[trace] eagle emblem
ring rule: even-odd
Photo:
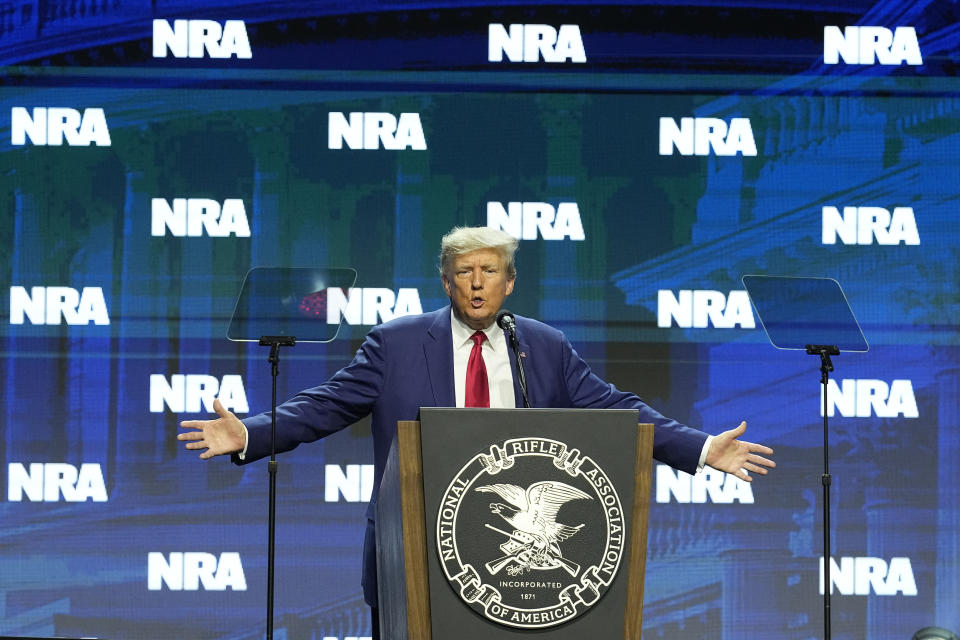
[[[623,507],[613,482],[594,458],[560,440],[530,435],[498,442],[472,456],[451,479],[436,511],[436,552],[449,585],[471,609],[493,622],[514,628],[539,629],[560,625],[586,612],[608,591],[621,564],[627,538]],[[621,473],[630,487],[631,475],[625,469]]]
[[[477,487],[476,491],[497,494],[509,504],[499,502],[489,503],[491,513],[499,515],[513,530],[505,531],[489,524],[484,526],[508,537],[499,547],[504,555],[485,564],[489,574],[494,575],[505,568],[508,574],[515,576],[535,570],[546,570],[562,568],[575,578],[580,572],[580,565],[563,557],[559,543],[578,533],[585,524],[569,525],[557,522],[557,515],[561,507],[569,501],[580,499],[592,500],[591,496],[576,488],[561,482],[553,481],[542,481],[531,484],[526,490],[519,486],[511,484],[496,484]]]

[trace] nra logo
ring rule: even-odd
[[[378,112],[351,112],[348,117],[342,112],[328,112],[328,149],[342,150],[344,142],[351,150],[403,150],[407,149],[418,150],[426,150],[427,148],[419,113],[401,113],[398,119],[394,114]]]
[[[911,381],[904,379],[894,380],[889,384],[883,380],[863,379],[844,379],[838,387],[836,380],[828,381],[828,416],[833,417],[836,411],[843,417],[865,418],[869,417],[896,418],[901,416],[905,418],[918,418],[918,409]],[[823,391],[821,386],[820,412],[823,413]]]
[[[149,552],[148,557],[148,590],[159,591],[165,586],[169,591],[223,591],[229,589],[236,591],[245,591],[247,586],[240,554],[235,552],[224,552],[218,557],[210,553],[198,552],[171,552],[168,557],[159,552]]]
[[[15,146],[26,145],[28,138],[33,146],[60,146],[65,143],[69,146],[111,146],[111,139],[103,108],[87,108],[81,112],[73,108],[43,107],[36,107],[29,111],[23,107],[13,107],[11,111],[11,144]]]
[[[684,156],[706,156],[712,153],[718,156],[734,156],[739,153],[745,156],[757,156],[757,149],[749,118],[731,118],[729,125],[724,120],[717,118],[703,118],[683,117],[678,127],[675,119],[661,116],[659,132],[659,155],[673,155],[675,150]]]
[[[213,412],[213,401],[218,397],[225,408],[236,413],[248,413],[249,409],[241,375],[225,375],[220,381],[215,376],[192,374],[173,374],[169,380],[163,374],[151,374],[150,379],[150,413],[162,413],[166,409],[174,413],[196,413],[201,411],[201,404],[205,412]]]
[[[91,322],[97,325],[109,325],[110,321],[102,288],[98,287],[84,287],[81,291],[68,287],[31,287],[30,294],[23,286],[11,286],[10,291],[10,324],[17,325],[23,324],[26,318],[32,325],[60,325],[64,323],[71,325],[87,325]]]
[[[730,504],[737,502],[744,504],[754,504],[754,497],[750,483],[742,480],[733,475],[709,468],[696,475],[691,475],[664,465],[658,465],[656,471],[656,502],[661,503],[700,504],[708,502],[719,504]]]
[[[842,215],[837,207],[826,206],[822,207],[822,245],[835,245],[838,239],[845,245],[900,245],[919,245],[920,241],[913,209],[909,207],[896,207],[893,212],[881,207],[843,207]]]
[[[747,292],[743,290],[730,291],[728,295],[712,290],[681,290],[675,293],[669,290],[659,290],[657,314],[658,318],[658,327],[669,328],[675,323],[680,328],[734,328],[738,326],[747,329],[755,328],[755,321]]]
[[[542,61],[550,63],[585,63],[587,60],[579,26],[571,24],[560,26],[559,30],[549,25],[541,24],[511,24],[508,28],[501,24],[488,24],[488,62],[502,62],[505,54],[509,62],[519,62],[534,63]]]
[[[867,596],[873,594],[880,596],[917,596],[917,589],[910,559],[906,557],[893,557],[888,561],[875,557],[841,557],[839,567],[835,558],[831,558],[830,578],[831,586],[831,593],[837,592],[841,595]],[[819,561],[819,589],[821,596],[824,592],[824,564],[822,556]]]
[[[387,288],[351,288],[346,292],[338,288],[327,288],[327,323],[332,324],[339,324],[342,320],[349,325],[373,325],[407,315],[422,314],[422,308],[418,291],[414,288],[401,288],[395,293]]]
[[[206,57],[220,59],[235,57],[239,59],[252,59],[252,53],[245,24],[242,20],[228,20],[221,24],[212,20],[174,20],[172,27],[168,20],[157,19],[153,21],[153,58],[165,58],[169,52],[174,58],[202,58]]]
[[[325,502],[367,502],[371,499],[374,481],[374,465],[368,464],[351,464],[344,467],[334,464],[327,464],[325,468],[324,498]]]
[[[846,26],[842,32],[839,26],[824,26],[824,64],[839,64],[840,57],[845,64],[866,65],[922,65],[923,61],[914,26],[898,26],[894,31],[880,26]]]
[[[545,240],[562,240],[567,239],[581,241],[586,239],[577,203],[573,202],[562,202],[556,206],[543,202],[510,202],[505,205],[499,202],[487,202],[487,227],[502,230],[518,239],[534,240],[539,237]]]
[[[222,204],[213,199],[193,198],[175,198],[172,202],[161,198],[153,198],[151,202],[151,235],[159,238],[168,234],[178,237],[227,237],[231,235],[238,237],[250,237],[250,227],[243,200],[239,199],[225,199]]]
[[[82,463],[79,468],[67,463],[30,463],[29,468],[21,463],[9,463],[8,468],[7,499],[11,502],[19,502],[25,498],[31,502],[77,502],[107,502],[108,498],[103,475],[100,464],[90,463]]]

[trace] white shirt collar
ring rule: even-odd
[[[451,306],[451,327],[453,338],[453,344],[458,348],[468,343],[472,343],[472,336],[476,330],[470,327],[458,319]],[[490,348],[496,349],[498,341],[494,340],[498,332],[502,332],[495,321],[483,330],[487,337],[487,343]]]

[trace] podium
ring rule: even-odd
[[[641,635],[647,528],[652,470],[653,425],[637,424],[637,411],[573,409],[472,409],[422,408],[419,421],[399,421],[379,491],[377,505],[377,561],[381,635],[392,640],[437,640],[454,637],[464,640],[490,640],[531,636],[571,640],[585,637],[639,639]]]

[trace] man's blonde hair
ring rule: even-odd
[[[459,256],[481,249],[492,249],[500,252],[503,257],[506,267],[506,274],[509,279],[515,278],[516,272],[514,259],[519,243],[517,239],[501,230],[485,227],[455,227],[441,239],[440,267],[441,276],[448,276],[454,259]]]

